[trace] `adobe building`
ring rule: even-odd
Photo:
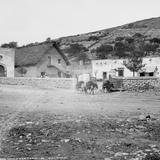
[[[49,78],[56,77],[68,77],[69,75],[67,68],[69,64],[69,62],[67,58],[62,52],[57,45],[56,42],[42,42],[42,43],[30,45],[22,47],[17,48],[15,52],[15,77],[51,77]]]
[[[116,77],[133,77],[133,72],[126,68],[123,62],[124,62],[124,59],[106,59],[102,60],[93,60],[92,63],[92,76],[95,77],[100,80],[105,79],[109,79],[109,76]],[[143,58],[143,64],[145,65],[139,72],[135,73],[135,76],[140,77],[160,77],[160,57],[147,57]]]
[[[13,49],[4,48],[0,48],[0,77],[14,77],[15,67],[15,50]]]

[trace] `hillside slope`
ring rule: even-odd
[[[134,35],[135,33],[139,33],[143,35],[148,39],[156,37],[156,38],[160,38],[160,17],[156,17],[158,18],[152,18],[139,21],[112,28],[102,30],[94,32],[83,34],[71,36],[59,38],[58,40],[62,49],[65,48],[74,43],[78,43],[83,45],[89,49],[89,50],[94,49],[101,45],[102,44],[110,44],[118,37],[130,37]]]

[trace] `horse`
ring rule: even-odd
[[[103,82],[102,89],[105,93],[107,92],[111,92],[114,87],[113,83],[108,80],[106,80]]]

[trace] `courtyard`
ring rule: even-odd
[[[160,93],[158,92],[150,91],[142,93],[123,92],[105,93],[98,93],[94,95],[86,95],[73,90],[59,89],[46,89],[21,86],[0,85],[0,115],[0,158],[29,158],[36,159],[44,158],[76,160],[89,160],[93,159],[98,160],[108,160],[112,159],[116,160],[125,159],[135,159],[136,160],[143,159],[148,156],[158,156],[160,153],[160,121],[159,117],[160,113]]]

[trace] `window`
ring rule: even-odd
[[[140,75],[140,77],[144,77],[145,76],[145,72],[141,72]]]
[[[155,73],[151,72],[150,71],[149,76],[154,76],[154,74]]]
[[[118,71],[118,76],[120,77],[124,77],[124,69],[123,68],[119,68]]]
[[[106,79],[107,77],[107,72],[103,72],[103,79]]]
[[[58,64],[61,64],[61,59],[58,59]]]
[[[2,54],[1,56],[0,54],[0,60],[4,59],[3,58]]]

